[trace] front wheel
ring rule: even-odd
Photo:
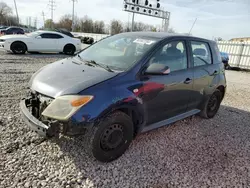
[[[22,42],[15,42],[11,45],[11,49],[14,54],[26,54],[24,53],[28,50],[27,49],[26,45]]]
[[[217,88],[215,91],[206,101],[202,111],[200,112],[200,116],[201,116],[208,119],[214,117],[218,111],[222,100],[222,94]]]
[[[134,128],[133,130],[133,125],[132,121],[130,117],[124,113],[119,111],[113,113],[102,119],[98,125],[96,125],[84,136],[86,141],[86,151],[88,155],[92,156],[98,160],[102,162],[109,162],[116,159],[122,155],[126,150],[129,146],[133,138]]]

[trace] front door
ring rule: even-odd
[[[57,51],[58,45],[58,39],[55,39],[53,36],[55,35],[48,33],[44,33],[40,35],[41,36],[36,37],[33,45],[33,49],[38,51],[45,52],[53,52]]]
[[[148,75],[143,78],[143,83],[145,90],[141,97],[145,105],[147,116],[147,125],[154,123],[167,119],[186,112],[190,98],[191,93],[193,86],[193,71],[189,69],[189,65],[187,55],[187,48],[186,43],[183,39],[183,41],[172,41],[165,44],[161,46],[157,52],[155,53],[146,66],[153,63],[159,63],[164,64],[170,68],[170,73],[166,75]]]

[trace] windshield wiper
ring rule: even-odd
[[[98,66],[105,69],[106,70],[110,72],[114,72],[108,65],[104,65],[100,64],[93,60],[89,60],[91,61],[86,61],[88,65],[89,64],[90,64]]]
[[[110,72],[114,72],[110,67],[106,65],[107,66],[97,63],[96,61],[92,60],[84,60],[79,54],[77,55],[79,59],[83,62],[88,65],[93,66],[93,65],[98,66],[105,69],[106,70]]]

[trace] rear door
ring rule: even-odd
[[[187,48],[185,40],[174,40],[166,43],[162,45],[156,53],[152,57],[147,65],[154,63],[159,63],[164,64],[170,68],[170,73],[167,75],[151,75],[144,77],[145,81],[143,83],[144,91],[142,95],[143,102],[146,106],[147,118],[147,124],[149,125],[175,116],[186,112],[191,95],[191,91],[193,86],[193,73],[189,66],[189,59],[187,53]]]
[[[192,68],[194,76],[194,85],[188,109],[192,109],[196,108],[200,109],[201,105],[204,100],[207,93],[205,92],[209,91],[210,86],[212,89],[213,85],[212,84],[213,80],[219,72],[218,65],[216,61],[215,63],[212,57],[212,51],[209,42],[201,40],[193,39],[195,40],[189,40],[189,45],[191,50],[190,53],[192,64]]]

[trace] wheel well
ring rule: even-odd
[[[66,46],[73,46],[75,50],[76,50],[76,49],[75,45],[74,45],[70,43],[69,43],[65,45],[63,49],[64,52]]]
[[[222,86],[217,87],[217,88],[222,94],[222,100],[224,98],[225,92],[225,87],[221,85]]]
[[[140,119],[136,112],[134,110],[126,108],[120,108],[122,109],[117,109],[120,111],[126,114],[130,117],[131,117],[134,127],[134,136],[136,136],[138,132],[139,129]]]
[[[27,46],[24,42],[20,41],[14,41],[13,43],[12,41],[11,47],[10,47],[12,51],[12,45],[15,43],[23,43],[25,45],[26,49],[27,52],[28,50]]]

